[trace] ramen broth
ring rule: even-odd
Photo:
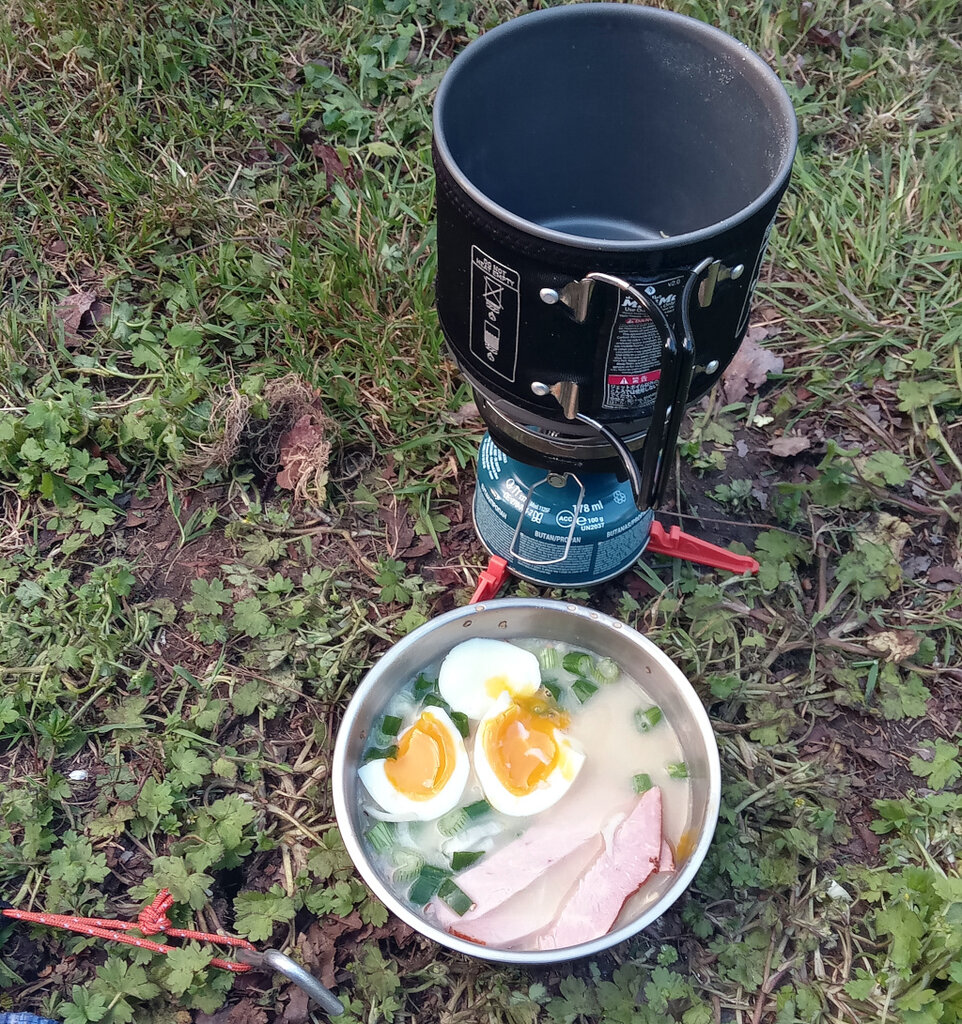
[[[542,680],[559,688],[558,705],[571,715],[566,734],[585,754],[584,764],[568,791],[553,805],[535,816],[514,817],[490,808],[453,835],[443,834],[438,821],[403,821],[379,808],[362,787],[358,786],[365,838],[377,821],[391,821],[392,841],[388,849],[376,849],[365,839],[371,862],[389,889],[428,921],[431,911],[410,903],[412,864],[411,850],[426,863],[447,872],[457,884],[458,871],[452,872],[451,856],[459,851],[489,853],[513,842],[534,822],[574,822],[598,834],[637,799],[634,778],[643,773],[662,793],[663,835],[677,854],[690,820],[690,791],[688,779],[673,777],[668,766],[684,765],[684,753],[670,722],[664,717],[645,733],[636,725],[636,713],[652,707],[654,703],[636,681],[621,671],[611,682],[601,683],[582,703],[572,688],[579,677],[560,665],[565,654],[586,649],[554,641],[523,639],[510,642],[539,656],[547,647],[558,651],[557,667],[542,670]],[[563,897],[577,877],[568,878],[557,866],[511,898],[511,912],[521,920],[549,918],[558,912]],[[404,721],[403,730],[419,712],[424,681],[438,678],[435,664],[391,699],[383,714]],[[624,905],[615,926],[634,918],[672,884],[672,872],[652,875]],[[486,799],[473,767],[458,807],[463,808]],[[471,721],[465,747],[471,752],[479,723]],[[504,948],[529,948],[522,939]]]

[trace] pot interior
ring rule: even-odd
[[[787,178],[795,145],[795,121],[790,101],[776,76],[760,58],[730,36],[695,19],[639,6],[585,3],[525,15],[496,28],[467,47],[447,72],[435,104],[435,137],[460,183],[513,215],[539,227],[579,237],[610,240],[657,240],[705,229],[737,214]]]
[[[667,656],[638,633],[607,616],[575,605],[534,599],[506,599],[455,610],[424,625],[392,648],[365,677],[345,713],[336,743],[332,775],[336,815],[346,847],[365,881],[391,910],[422,933],[445,946],[483,959],[531,964],[556,962],[597,952],[636,933],[660,915],[684,891],[704,857],[716,823],[720,791],[720,773],[717,749],[706,713],[686,678]],[[690,774],[691,794],[686,831],[693,837],[691,853],[671,873],[651,879],[626,905],[612,931],[594,941],[566,949],[533,951],[495,949],[466,941],[443,931],[396,896],[374,866],[361,839],[364,826],[360,809],[357,769],[368,743],[368,736],[392,696],[425,669],[437,663],[453,646],[474,636],[506,640],[532,638],[562,641],[615,659],[662,709],[679,739]]]

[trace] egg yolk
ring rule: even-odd
[[[507,676],[501,675],[488,677],[485,681],[485,689],[486,695],[492,698],[497,698],[501,693],[505,691],[513,694],[513,689]]]
[[[384,766],[385,775],[395,790],[412,800],[426,800],[437,794],[450,779],[455,767],[456,752],[453,739],[442,723],[428,712],[423,712],[419,718],[399,739],[397,756],[386,759]]]
[[[557,768],[562,755],[554,734],[557,729],[566,727],[569,718],[538,697],[525,700],[515,700],[502,712],[487,723],[483,740],[487,761],[506,790],[516,796],[523,796],[531,792]]]
[[[677,844],[675,852],[675,857],[676,865],[685,861],[691,855],[695,848],[698,836],[690,831],[685,831],[681,836]]]

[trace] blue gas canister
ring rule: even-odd
[[[610,473],[559,473],[536,468],[506,455],[486,433],[480,445],[473,509],[476,532],[489,553],[503,557],[514,574],[529,581],[548,586],[590,586],[615,577],[632,566],[647,546],[653,511],[640,512],[635,505],[630,486]]]

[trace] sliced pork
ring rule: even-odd
[[[453,934],[490,947],[505,948],[520,942],[526,937],[547,927],[557,915],[564,900],[590,865],[602,853],[603,843],[601,835],[595,835],[547,869],[533,883],[498,906],[483,911],[479,904],[460,918],[442,903],[437,909],[444,926]]]
[[[565,823],[554,822],[547,823],[535,822],[518,838],[504,847],[487,855],[476,864],[457,876],[455,882],[476,905],[477,916],[493,909],[529,886],[555,864],[576,850],[598,838],[598,829],[575,820]]]
[[[607,933],[611,928],[625,902],[659,867],[662,854],[662,802],[660,789],[656,787],[644,793],[629,814],[614,830],[610,838],[606,837],[606,848],[584,874],[552,925],[537,937],[537,949],[563,948],[589,941]]]

